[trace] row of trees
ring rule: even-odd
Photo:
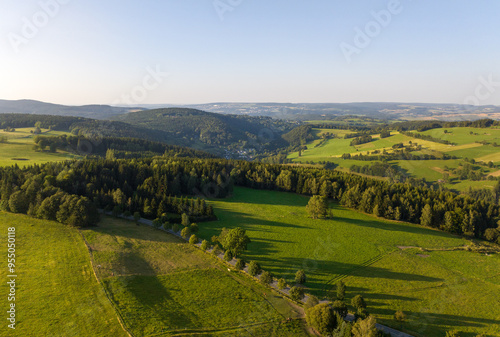
[[[59,190],[88,198],[99,208],[121,205],[130,212],[140,211],[141,215],[153,219],[167,212],[200,216],[200,206],[196,206],[197,201],[187,201],[180,196],[221,198],[230,194],[234,185],[260,189],[277,190],[309,195],[318,195],[335,200],[348,207],[385,218],[423,224],[458,234],[463,234],[484,238],[486,229],[496,228],[499,215],[498,205],[448,191],[431,189],[424,186],[415,186],[409,183],[393,183],[330,170],[300,167],[290,167],[252,162],[215,159],[156,158],[136,160],[86,160],[75,163],[53,163],[20,169],[16,166],[0,169],[0,195],[2,201],[8,201],[12,193],[20,190],[34,206]],[[205,216],[214,216],[210,206],[205,206]],[[177,206],[173,208],[174,202],[168,200],[177,196]]]

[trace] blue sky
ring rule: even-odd
[[[342,102],[375,101],[462,103],[487,79],[494,83],[481,91],[480,104],[500,104],[500,40],[499,1],[427,0],[348,1],[330,0],[170,0],[145,1],[109,0],[105,1],[85,0],[0,0],[0,98],[7,99],[27,98],[65,104],[158,104],[163,103],[182,104],[230,101],[235,102]],[[356,36],[360,32],[368,37],[369,45],[356,44]],[[383,24],[376,21],[373,12],[383,15]],[[349,46],[351,52],[347,57],[341,46]]]

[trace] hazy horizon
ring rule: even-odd
[[[0,96],[8,100],[28,99],[75,106],[89,104],[124,105],[187,105],[223,102],[259,103],[267,102],[335,103],[381,102],[449,104],[500,105],[500,73],[497,62],[500,51],[496,34],[500,25],[496,17],[500,4],[492,0],[474,3],[463,0],[436,3],[431,1],[391,0],[360,3],[320,0],[313,3],[302,0],[269,2],[258,0],[169,1],[142,3],[130,1],[82,2],[67,0],[17,1],[7,0],[1,13]]]

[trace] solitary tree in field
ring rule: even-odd
[[[189,243],[193,244],[197,244],[199,242],[199,238],[194,234],[192,235],[191,236],[189,240]]]
[[[239,228],[229,229],[223,228],[222,232],[217,240],[222,246],[226,250],[231,252],[233,256],[237,256],[247,248],[247,244],[251,242],[249,238],[246,234],[246,231],[238,227]]]
[[[189,227],[184,227],[186,228],[183,228],[181,232],[181,236],[185,239],[189,238],[191,234],[190,231]]]
[[[307,206],[306,205],[306,210],[313,219],[321,218],[322,217],[326,217],[326,216],[328,212],[328,207],[327,198],[319,195],[315,195],[310,198],[310,199]]]
[[[346,286],[345,288],[345,283],[341,281],[340,280],[337,284],[336,289],[336,296],[338,300],[343,301],[345,298],[345,292]]]
[[[295,278],[295,282],[299,284],[304,284],[306,281],[306,275],[304,271],[302,270],[298,270],[296,273]]]
[[[203,240],[201,245],[200,248],[204,251],[206,251],[209,247],[210,245],[208,241],[207,240]]]
[[[368,316],[366,319],[360,320],[353,326],[352,332],[354,337],[376,337],[377,335],[377,330],[375,326],[376,322],[373,316]]]
[[[366,303],[364,299],[361,295],[356,295],[351,301],[351,305],[357,309],[366,309]]]
[[[256,276],[260,271],[260,267],[258,263],[254,261],[252,261],[249,263],[248,272],[251,276]]]
[[[289,292],[290,297],[294,300],[297,301],[302,299],[304,295],[304,291],[301,287],[297,287],[295,286],[291,288]]]
[[[245,267],[245,261],[241,259],[238,259],[235,265],[235,268],[238,270],[243,270]]]
[[[272,273],[266,272],[268,271],[263,271],[260,277],[260,281],[266,285],[271,283],[273,278],[271,274]]]
[[[330,306],[326,303],[322,303],[306,310],[306,318],[307,324],[315,329],[323,335],[331,335],[332,331],[336,328],[337,322],[334,312]]]

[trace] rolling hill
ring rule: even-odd
[[[128,123],[137,127],[148,128],[166,133],[168,141],[180,145],[198,148],[213,148],[242,146],[257,147],[282,144],[281,134],[290,130],[294,125],[284,121],[274,120],[269,117],[252,117],[232,115],[225,115],[207,112],[199,110],[183,108],[168,108],[143,111],[132,112],[113,118],[116,120]]]
[[[66,116],[83,117],[99,119],[106,119],[113,116],[140,109],[141,108],[123,107],[114,107],[107,105],[95,105],[71,106],[56,104],[42,102],[34,100],[0,100],[0,114],[7,113],[39,114],[42,115],[53,115]]]

